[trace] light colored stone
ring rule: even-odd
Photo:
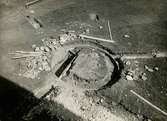
[[[90,13],[89,16],[90,20],[95,21],[97,18],[97,14],[93,13]]]
[[[145,74],[144,73],[141,75],[141,79],[145,81],[146,79],[147,81],[147,78]]]
[[[86,106],[82,106],[79,108],[83,111],[87,110],[87,107]]]
[[[144,67],[147,71],[152,72],[154,72],[154,70],[150,68],[146,65]]]
[[[126,38],[130,38],[130,35],[125,34],[124,37]]]
[[[40,49],[40,50],[44,51],[45,47],[41,46]]]
[[[37,47],[36,46],[35,51],[40,51],[40,49],[41,48]]]
[[[131,66],[131,62],[130,61],[126,61],[125,64],[129,66],[130,64]]]
[[[133,76],[133,75],[135,72],[131,70],[128,70],[127,73],[127,75]]]
[[[47,47],[45,47],[44,50],[45,52],[49,52],[51,50]]]
[[[60,43],[63,44],[69,39],[69,36],[66,34],[62,34],[61,36],[60,34],[59,40],[60,38]]]
[[[103,26],[99,26],[99,29],[103,29]]]
[[[126,75],[126,79],[129,81],[133,81],[133,77],[129,75]]]
[[[88,33],[90,32],[90,29],[86,29],[85,32]]]
[[[36,45],[34,44],[31,46],[34,50],[36,47]]]
[[[28,11],[32,14],[34,14],[36,12],[33,10]]]
[[[154,67],[153,70],[158,71],[160,69],[158,67]]]

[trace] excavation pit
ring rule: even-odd
[[[70,63],[70,67],[66,71],[61,78],[61,79],[69,82],[70,81],[72,82],[70,83],[75,83],[76,86],[85,90],[95,90],[99,89],[104,86],[110,82],[114,80],[115,74],[118,70],[118,65],[116,61],[112,56],[112,54],[103,48],[96,46],[98,45],[92,46],[90,46],[90,43],[88,46],[82,45],[76,46],[72,48],[66,47],[65,51],[73,50],[74,48],[78,50],[80,50],[78,54],[77,52],[77,56],[74,61]]]

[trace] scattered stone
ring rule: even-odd
[[[32,14],[34,14],[36,12],[33,10],[28,11]]]
[[[37,47],[35,48],[35,52],[40,51],[40,49],[41,48]]]
[[[158,67],[154,67],[153,69],[154,71],[158,71],[160,69]]]
[[[50,49],[48,47],[44,47],[44,51],[46,52],[50,52]]]
[[[125,34],[124,37],[126,38],[130,38],[130,35]]]
[[[31,47],[34,49],[37,47],[34,43]]]
[[[100,103],[104,103],[104,99],[102,97],[99,101]]]
[[[57,44],[57,41],[54,41],[52,42],[54,46],[55,45]]]
[[[99,26],[99,29],[103,29],[103,26]]]
[[[86,29],[85,32],[86,34],[90,33],[90,29]]]
[[[144,121],[144,117],[145,116],[141,115],[138,114],[137,116],[139,120],[140,121]]]
[[[42,51],[44,51],[45,47],[43,46],[41,46],[40,49]]]
[[[83,111],[87,110],[87,107],[86,106],[82,106],[79,108]]]
[[[136,67],[139,67],[139,62],[135,60],[134,62]]]
[[[147,121],[153,121],[151,119],[147,119]]]
[[[136,71],[139,71],[139,68],[135,68]]]
[[[153,57],[156,58],[158,53],[158,50],[157,49],[153,49],[151,54],[152,54]]]
[[[34,29],[39,30],[42,26],[42,25],[39,21],[39,20],[31,16],[25,16],[27,21],[31,24]]]
[[[154,72],[154,70],[150,68],[146,65],[144,67],[147,71],[152,72]]]
[[[147,77],[145,76],[140,77],[142,78],[142,80],[146,81],[147,79]]]
[[[140,76],[141,79],[145,81],[147,80],[147,78],[146,73],[142,73]]]
[[[131,62],[130,61],[126,61],[125,64],[129,66],[130,64],[131,66]]]
[[[135,71],[130,69],[129,70],[125,72],[126,81],[127,80],[131,81],[134,80],[137,78],[135,76],[138,76],[136,75],[135,74]],[[135,77],[135,79],[133,78]]]
[[[115,102],[113,101],[112,101],[112,105],[115,106],[119,105]]]
[[[90,20],[95,21],[95,20],[99,20],[99,16],[98,15],[94,13],[90,13],[89,16]]]
[[[63,44],[69,41],[72,41],[76,39],[77,37],[77,35],[73,33],[65,33],[67,34],[63,34],[59,36],[59,40],[61,44]]]
[[[60,40],[53,38],[45,38],[43,42],[44,46],[48,47],[50,49],[45,51],[51,51],[56,49],[61,46]]]
[[[136,60],[133,62],[137,64],[140,62]]]
[[[127,75],[133,76],[135,72],[131,70],[129,70],[125,73],[127,73]]]
[[[20,70],[19,75],[23,76],[24,77],[33,79],[38,77],[39,73],[42,71],[50,71],[51,69],[49,62],[50,62],[49,58],[48,57],[50,53],[48,52],[44,53],[41,51],[49,51],[46,49],[50,49],[49,48],[44,46],[38,47],[37,48],[35,44],[31,46],[33,47],[35,52],[40,52],[40,51],[43,53],[33,57],[30,56],[27,56],[25,59],[20,61]]]
[[[161,94],[163,94],[163,91],[160,91]]]
[[[46,65],[44,67],[44,71],[50,71],[51,70],[50,66]]]
[[[130,75],[126,75],[126,79],[129,81],[133,81],[133,77]]]
[[[44,42],[46,38],[44,38],[40,40],[42,41],[43,42]]]
[[[41,71],[43,71],[43,68],[41,67],[37,68]]]
[[[61,35],[59,39],[60,39],[60,43],[63,44],[69,39],[69,36],[66,34],[62,34],[64,35]]]
[[[59,38],[61,43],[65,43],[68,39],[68,35],[66,34],[62,34],[62,36],[61,34]]]

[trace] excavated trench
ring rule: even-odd
[[[64,51],[68,52],[69,51],[75,51],[76,49],[80,51],[76,54],[76,56],[74,60],[71,60],[71,62],[69,65],[68,70],[67,68],[64,76],[63,74],[62,81],[63,79],[67,80],[71,80],[71,79],[76,81],[76,85],[80,87],[81,88],[91,90],[97,90],[104,87],[106,85],[110,86],[115,83],[118,79],[119,78],[121,69],[119,68],[119,64],[113,52],[107,48],[97,43],[89,41],[72,41],[74,42],[67,43],[63,45]],[[52,64],[55,65],[57,65],[57,63]],[[64,64],[65,62],[63,61],[62,63]],[[60,49],[61,51],[62,51],[62,49]],[[60,52],[60,53],[61,54],[62,52]],[[57,68],[60,66],[56,67]]]

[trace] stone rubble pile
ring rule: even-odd
[[[146,81],[148,78],[146,72],[143,71],[146,71],[152,73],[159,70],[160,69],[156,66],[152,68],[147,65],[144,65],[144,68],[139,68],[139,62],[137,61],[133,62],[136,64],[133,64],[129,61],[125,61],[124,64],[129,68],[125,70],[127,71],[124,72],[125,79],[129,81],[137,80],[142,79],[140,80]]]
[[[43,44],[42,46],[38,46],[34,44],[32,46],[33,52],[39,52],[42,54],[35,56],[28,56],[22,59],[20,63],[20,69],[19,76],[23,76],[24,77],[33,79],[38,77],[40,73],[44,71],[47,72],[51,71],[51,64],[50,66],[52,53],[53,51],[57,51],[55,50],[60,47],[65,43],[77,39],[77,35],[73,32],[66,32],[66,33],[59,35],[58,39],[54,38],[44,38],[41,40]]]

